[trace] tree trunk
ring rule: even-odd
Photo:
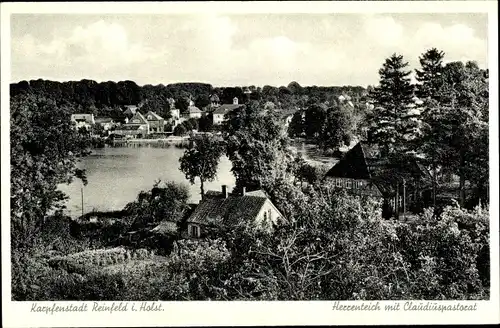
[[[399,180],[396,184],[396,192],[395,207],[395,211],[396,219],[399,219]]]
[[[200,179],[200,181],[201,197],[203,200],[205,192],[204,189],[204,180],[202,179]]]
[[[437,176],[437,170],[435,162],[433,164],[433,171],[432,184],[433,196],[432,194],[433,200],[433,206],[435,209],[436,205],[436,201],[437,185],[437,179],[436,174]]]

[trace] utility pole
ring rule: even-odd
[[[82,217],[84,214],[84,200],[83,191],[83,187],[81,187],[81,205]]]
[[[403,177],[403,219],[406,220],[405,214],[406,210],[406,181]]]

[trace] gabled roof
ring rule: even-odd
[[[419,179],[424,182],[429,181],[430,177],[429,173],[415,158],[402,155],[396,158],[372,158],[365,156],[369,153],[363,144],[359,142],[345,154],[345,155],[331,170],[327,172],[326,177],[333,177],[357,179],[368,179],[375,183],[381,192],[386,195],[390,195],[394,193],[397,182],[402,180]]]
[[[209,225],[222,223],[232,225],[240,223],[249,223],[254,221],[264,205],[268,198],[263,192],[259,190],[247,193],[244,196],[236,194],[229,194],[226,199],[221,192],[215,191],[207,191],[202,200],[186,222],[204,224]]]
[[[212,96],[211,94],[210,100],[213,102],[218,102],[220,101],[218,96],[217,94],[213,94]]]
[[[71,120],[79,122],[83,122],[84,121],[88,123],[94,123],[94,118],[93,114],[72,114],[71,116]]]
[[[345,154],[343,158],[338,162],[327,172],[326,177],[337,177],[359,179],[370,179],[371,175],[366,161],[365,152],[363,148],[364,147],[361,142],[359,142]]]
[[[154,112],[152,111],[150,111],[144,116],[149,117],[150,115],[154,118],[151,120],[163,120],[163,118]]]
[[[202,112],[198,107],[194,106],[189,106],[188,108],[189,114],[202,113]]]
[[[149,122],[146,119],[140,112],[136,112],[132,118],[130,119],[128,124],[146,124]],[[139,120],[141,122],[131,122],[135,120]]]
[[[230,111],[240,108],[245,107],[245,105],[243,104],[224,104],[220,106],[212,113],[217,114],[225,114]]]
[[[135,105],[125,105],[126,109],[123,113],[126,115],[132,115],[136,114],[138,107]]]
[[[95,121],[97,123],[112,123],[113,121],[113,119],[108,117],[103,117],[99,118],[96,118]]]

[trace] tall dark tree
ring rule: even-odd
[[[426,162],[430,167],[432,171],[433,204],[436,204],[438,169],[442,155],[442,143],[446,141],[442,137],[441,123],[443,119],[439,102],[443,84],[443,64],[444,52],[440,51],[434,48],[428,50],[423,54],[419,58],[421,69],[416,69],[416,78],[418,82],[416,89],[416,95],[422,100],[421,113],[421,135],[416,141],[414,146],[419,153],[424,154]]]
[[[443,60],[445,53],[435,48],[433,48],[424,53],[419,58],[421,69],[416,69],[416,78],[418,82],[416,90],[416,96],[425,101],[428,98],[437,100],[439,90],[443,82],[442,78],[443,68]]]
[[[373,114],[370,118],[371,126],[368,133],[369,141],[380,146],[382,150],[382,155],[386,156],[396,150],[403,148],[405,140],[411,139],[411,136],[413,128],[409,113],[409,108],[413,101],[414,89],[410,82],[410,71],[406,69],[408,65],[404,60],[402,55],[393,54],[390,58],[387,59],[379,71],[380,79],[379,86],[375,87],[370,96],[373,100],[375,107]]]

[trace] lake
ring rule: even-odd
[[[108,147],[99,149],[94,149],[91,155],[82,159],[78,167],[86,170],[88,183],[85,187],[79,179],[68,185],[60,185],[59,189],[69,196],[66,213],[74,218],[82,214],[81,195],[81,188],[83,188],[83,204],[85,213],[94,210],[100,211],[121,210],[125,205],[134,200],[142,190],[150,190],[157,180],[185,183],[189,187],[192,202],[197,202],[201,199],[199,179],[192,186],[179,169],[179,159],[185,150],[174,147],[166,148],[144,147]],[[235,179],[230,171],[231,163],[227,157],[223,157],[220,162],[218,175],[215,181],[205,183],[205,190],[221,190],[221,185],[226,184],[230,190],[235,185]]]
[[[82,215],[82,194],[81,190],[83,187],[83,205],[84,213],[94,210],[103,211],[122,210],[127,203],[135,200],[141,191],[150,190],[157,180],[174,182],[186,184],[189,188],[191,195],[190,201],[196,203],[201,199],[199,179],[192,186],[179,169],[179,159],[185,150],[174,147],[162,148],[143,146],[145,147],[109,147],[98,149],[94,149],[91,155],[82,159],[77,166],[86,170],[88,183],[85,187],[80,180],[75,180],[71,185],[60,185],[59,189],[70,197],[66,204],[66,214],[75,217]],[[222,157],[220,162],[216,180],[205,183],[205,190],[221,190],[221,185],[227,185],[230,191],[235,185],[235,179],[231,171],[231,163],[227,157]],[[310,145],[295,145],[297,151],[303,153],[306,157],[322,163],[333,163],[334,159],[321,157]]]

